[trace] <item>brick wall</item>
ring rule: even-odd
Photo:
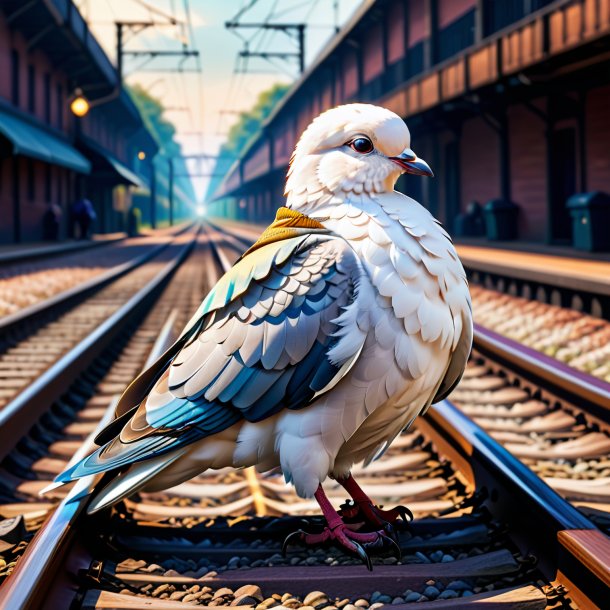
[[[522,208],[519,221],[519,238],[526,240],[544,241],[547,223],[546,139],[544,123],[530,111],[520,106],[516,106],[509,109],[510,164],[512,191],[512,200]],[[537,103],[542,109],[542,101]]]
[[[587,174],[587,191],[599,190],[610,194],[610,86],[592,90],[587,94],[585,115],[586,119],[586,152]]]

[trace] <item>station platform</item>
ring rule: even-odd
[[[124,231],[105,234],[94,234],[90,239],[84,240],[71,239],[58,242],[32,242],[0,246],[0,265],[22,262],[47,257],[51,257],[86,250],[126,239],[128,235]],[[191,220],[171,226],[156,229],[144,228],[139,231],[138,237],[162,237],[174,234],[178,234],[193,224]]]
[[[584,291],[596,294],[610,295],[610,255],[601,254],[593,260],[593,255],[588,254],[586,258],[574,255],[566,256],[558,249],[542,246],[538,252],[528,251],[518,247],[519,242],[501,247],[476,245],[457,243],[456,248],[464,266],[470,270],[485,272],[527,281],[533,281],[558,287]]]
[[[527,281],[533,281],[558,287],[584,291],[604,295],[610,295],[610,253],[595,253],[581,252],[573,249],[519,242],[500,242],[491,244],[482,240],[460,240],[455,246],[465,267],[470,270],[497,274],[501,276]],[[212,222],[238,234],[254,239],[266,228],[264,224],[214,218]]]
[[[119,233],[99,234],[94,234],[91,239],[85,240],[77,240],[73,239],[59,242],[33,242],[0,246],[0,264],[19,262],[50,256],[60,255],[93,248],[125,239],[128,234],[120,232]]]

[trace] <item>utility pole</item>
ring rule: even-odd
[[[123,34],[124,28],[128,28],[138,33],[150,27],[162,25],[167,26],[177,25],[178,21],[174,19],[170,19],[167,23],[158,23],[151,21],[115,21],[117,45],[116,53],[117,69],[117,74],[121,85],[123,81],[123,60],[125,56],[147,56],[154,58],[161,56],[199,57],[199,50],[195,50],[187,49],[185,44],[181,50],[140,50],[124,51]]]
[[[173,227],[174,221],[174,167],[173,158],[170,157],[168,160],[169,164],[169,219],[169,225]]]
[[[116,51],[116,68],[118,79],[118,90],[122,89],[124,73],[124,56],[147,56],[151,58],[155,58],[160,56],[199,57],[199,51],[188,49],[185,43],[180,50],[157,50],[153,49],[133,50],[128,51],[124,50],[124,33],[125,27],[135,34],[140,33],[148,28],[160,25],[169,26],[174,26],[178,24],[178,20],[170,16],[163,16],[168,20],[164,24],[152,21],[115,21],[117,46]],[[157,221],[156,216],[156,173],[153,158],[150,162],[151,171],[150,198],[150,213],[151,227],[156,228]],[[174,170],[173,159],[169,157],[169,224],[173,226],[174,216]],[[181,107],[179,111],[185,109]]]
[[[154,229],[156,228],[156,171],[154,163],[154,156],[150,161],[150,216],[151,228]]]
[[[288,36],[292,37],[296,34],[298,49],[298,53],[286,52],[254,52],[246,48],[240,52],[240,57],[259,57],[265,59],[274,58],[272,57],[283,59],[298,58],[299,68],[301,75],[304,71],[305,67],[305,23],[240,23],[236,21],[230,21],[225,23],[226,29],[256,29],[273,30],[285,32]]]

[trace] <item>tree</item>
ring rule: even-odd
[[[212,173],[214,174],[209,183],[206,199],[210,199],[234,162],[234,159],[239,157],[243,148],[260,130],[264,121],[270,114],[289,88],[288,84],[276,84],[269,89],[261,93],[252,109],[241,113],[237,121],[229,131],[227,139],[220,149],[219,156]]]
[[[186,177],[187,169],[185,161],[181,158],[182,152],[180,144],[174,140],[176,132],[174,125],[163,117],[164,107],[160,100],[152,96],[138,84],[127,88],[143,119],[145,126],[159,144],[160,152],[155,158],[154,163],[159,181],[158,189],[160,198],[167,198],[165,186],[167,184],[169,163],[167,159],[174,158],[174,168],[177,175],[175,183],[178,188],[174,191],[177,199],[182,199],[182,205],[176,207],[177,216],[191,213],[186,208],[194,209],[196,201],[195,193],[190,178]],[[186,197],[181,197],[179,193],[184,193]]]
[[[181,148],[179,144],[175,142],[174,138],[176,131],[172,123],[163,118],[164,107],[160,101],[149,94],[141,85],[136,85],[128,88],[130,94],[140,113],[147,128],[156,139],[163,153],[168,156],[177,156],[181,154]]]

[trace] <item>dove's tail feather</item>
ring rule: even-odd
[[[196,426],[184,432],[179,438],[174,435],[161,433],[142,438],[130,443],[123,444],[118,436],[105,445],[99,448],[57,476],[55,481],[65,483],[86,476],[111,471],[118,471],[126,467],[140,463],[148,463],[152,460],[156,460],[186,446],[205,435]]]
[[[142,489],[147,483],[171,465],[184,454],[186,449],[182,448],[169,455],[165,454],[133,465],[127,470],[117,475],[104,487],[99,491],[94,492],[93,498],[86,510],[88,514],[94,513],[120,501]]]

